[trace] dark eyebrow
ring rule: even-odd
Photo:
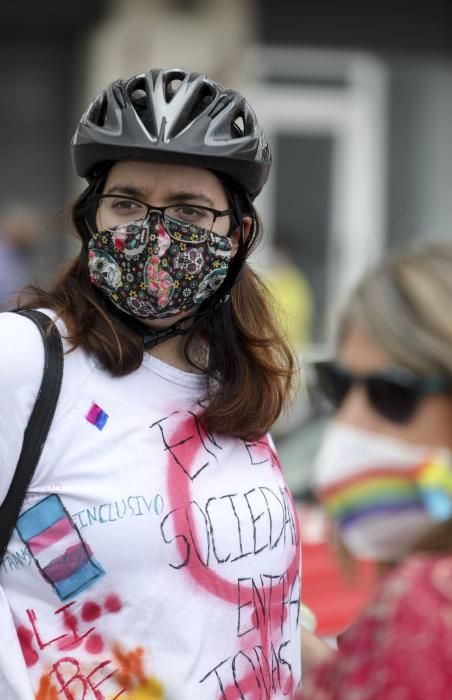
[[[130,185],[123,185],[119,184],[110,188],[105,194],[123,194],[132,197],[144,198],[147,194],[145,190],[139,187]]]
[[[168,201],[177,202],[187,202],[196,200],[204,203],[211,207],[214,207],[214,202],[208,196],[203,193],[198,192],[179,191],[172,193],[168,196]]]
[[[185,202],[196,201],[203,203],[211,207],[214,207],[214,202],[206,194],[199,192],[175,191],[167,196],[167,202],[177,202],[181,203]],[[139,187],[133,185],[117,184],[110,188],[105,194],[122,194],[134,198],[145,200],[149,193],[145,190]]]

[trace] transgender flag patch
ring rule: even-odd
[[[16,528],[21,538],[28,548],[42,576],[54,589],[60,600],[64,601],[90,586],[100,577],[105,574],[104,570],[92,556],[91,550],[81,537],[75,525],[57,495],[50,495],[37,503],[20,515],[16,523]]]

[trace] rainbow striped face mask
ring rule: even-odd
[[[452,517],[452,452],[448,449],[419,446],[339,423],[333,423],[327,433],[316,459],[315,468],[315,486],[318,497],[336,523],[341,540],[354,556],[384,562],[395,562],[400,560],[423,534],[436,522]]]

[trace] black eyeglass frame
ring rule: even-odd
[[[429,395],[446,394],[452,392],[452,378],[444,375],[435,375],[427,376],[418,374],[406,368],[394,366],[375,372],[364,374],[354,373],[336,361],[319,361],[312,364],[317,378],[316,385],[321,391],[324,396],[333,406],[337,411],[354,385],[364,385],[369,403],[374,409],[387,420],[398,423],[408,422],[414,415],[421,399]],[[334,395],[332,384],[332,377],[338,379],[336,389],[341,381],[343,386]]]
[[[103,199],[123,199],[136,203],[147,208],[146,216],[137,220],[146,222],[153,211],[158,212],[164,221],[173,221],[173,217],[165,217],[165,211],[178,206],[185,206],[207,211],[213,215],[213,221],[209,233],[213,233],[213,227],[217,219],[224,216],[231,215],[231,225],[229,231],[225,236],[230,237],[233,229],[237,226],[237,216],[235,210],[231,208],[224,210],[220,210],[209,207],[188,202],[181,202],[161,207],[149,204],[138,199],[127,195],[110,193],[106,194],[97,194],[93,195],[93,199],[97,201],[98,209]],[[185,223],[189,226],[190,222],[180,222]],[[195,226],[196,224],[191,224]]]

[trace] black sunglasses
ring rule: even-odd
[[[395,423],[404,423],[409,421],[413,416],[422,398],[428,395],[441,394],[448,394],[452,389],[452,379],[444,376],[422,376],[404,368],[394,367],[378,372],[366,374],[355,374],[337,363],[324,361],[314,363],[317,385],[324,396],[332,405],[334,409],[338,409],[354,385],[362,385],[365,389],[369,403],[384,418]]]

